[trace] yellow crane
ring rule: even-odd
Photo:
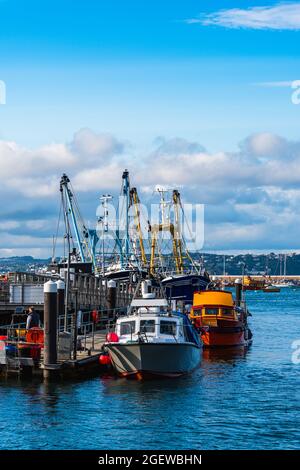
[[[141,254],[141,260],[143,265],[146,266],[147,264],[147,259],[145,251],[143,236],[142,229],[141,230],[140,211],[140,202],[136,187],[134,187],[130,189],[130,206],[134,206],[135,216],[135,223],[139,239],[140,250]]]
[[[173,194],[174,218],[174,223],[172,223],[163,216],[163,221],[159,224],[155,224],[148,228],[151,233],[151,246],[150,269],[150,274],[153,275],[155,274],[155,254],[157,243],[159,233],[164,232],[170,232],[172,239],[172,246],[176,272],[177,274],[181,274],[184,272],[183,257],[182,242],[182,238],[180,220],[180,209],[181,211],[180,195],[178,191],[174,189]],[[162,207],[165,208],[166,204],[164,199],[162,199]]]

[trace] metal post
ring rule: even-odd
[[[76,289],[75,292],[75,304],[73,320],[74,325],[73,328],[73,359],[76,360],[77,356],[77,320],[78,302],[78,289]]]
[[[44,377],[48,378],[51,374],[51,370],[46,367],[57,364],[57,284],[50,280],[44,284],[44,368]]]
[[[60,316],[64,315],[65,295],[65,285],[64,281],[60,280],[59,280],[56,282],[57,286],[57,315]]]
[[[92,351],[94,351],[95,343],[95,324],[96,323],[92,322]]]
[[[69,295],[70,293],[70,256],[71,258],[70,249],[70,239],[68,234],[68,249],[69,253],[68,254],[67,273],[66,280],[65,293],[65,297],[64,316],[64,331],[67,332],[68,314]]]
[[[241,300],[242,286],[243,284],[241,279],[237,279],[235,280],[236,296],[236,305],[239,306],[241,305]]]

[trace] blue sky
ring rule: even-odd
[[[142,1],[65,0],[39,1],[0,0],[0,79],[6,83],[6,105],[0,105],[0,158],[3,182],[1,190],[8,203],[0,211],[2,238],[1,254],[27,253],[47,255],[47,246],[53,230],[56,199],[55,184],[64,169],[74,178],[86,218],[93,220],[96,196],[106,190],[116,191],[123,166],[128,166],[142,189],[155,184],[154,178],[149,178],[148,167],[154,155],[157,159],[158,176],[166,185],[180,185],[187,201],[206,203],[206,249],[298,249],[299,231],[294,207],[300,197],[297,177],[300,107],[292,104],[290,82],[300,78],[299,42],[300,38],[300,2],[186,0]],[[167,152],[159,157],[168,142],[177,142],[198,142],[205,150],[198,163],[199,181],[195,177],[192,166],[186,166],[182,146],[171,155],[174,166],[190,173],[190,178],[168,170]],[[290,162],[293,168],[293,181],[285,172]],[[74,144],[74,135],[84,140],[84,151],[81,144]],[[233,184],[232,173],[244,172]],[[92,142],[98,149],[94,154],[88,146]],[[80,133],[81,128],[91,130],[92,134]],[[103,151],[103,141],[112,149]],[[158,137],[162,137],[165,145],[158,144]],[[219,176],[218,165],[222,166],[223,174]],[[40,224],[33,225],[31,220],[39,220]],[[104,185],[100,174],[106,175]],[[222,163],[216,156],[223,155]]]

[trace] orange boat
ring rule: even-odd
[[[200,333],[204,347],[222,347],[247,346],[251,343],[252,333],[248,326],[247,319],[249,314],[245,305],[239,298],[234,302],[232,293],[229,291],[212,290],[208,291],[195,292],[194,297],[193,306],[190,315],[191,320]]]
[[[243,280],[243,289],[246,290],[263,290],[266,286],[266,280],[264,279],[255,279],[248,275],[249,276],[244,277]]]

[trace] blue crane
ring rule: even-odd
[[[96,252],[96,246],[99,239],[96,230],[88,229],[85,224],[80,213],[79,209],[73,190],[71,190],[71,185],[70,180],[66,174],[63,174],[60,183],[60,188],[62,200],[62,204],[65,216],[67,227],[67,233],[71,232],[69,221],[70,216],[72,223],[80,257],[82,262],[91,262],[95,272],[97,271]]]

